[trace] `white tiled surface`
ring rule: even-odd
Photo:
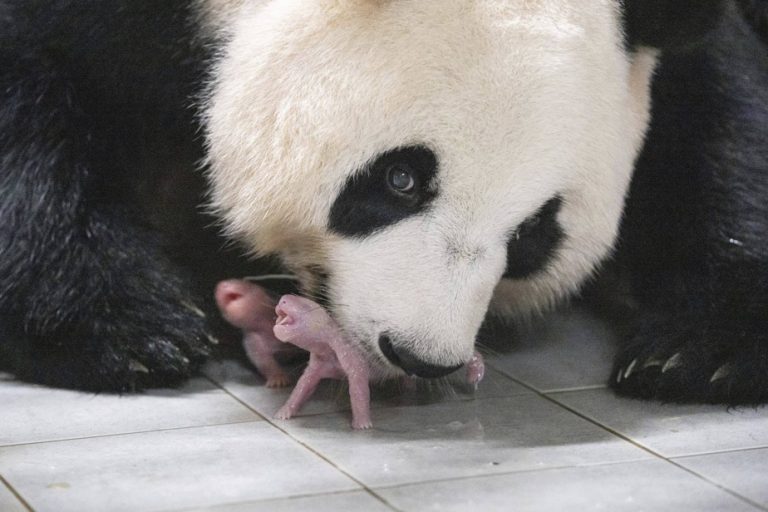
[[[660,454],[669,457],[762,447],[768,446],[768,406],[760,409],[746,408],[730,410],[720,406],[685,406],[620,399],[605,389],[560,393],[553,395],[555,399],[601,424],[609,427]],[[768,474],[765,481],[768,487]]]
[[[495,358],[491,363],[498,369],[508,375],[525,382],[537,390],[543,392],[591,387],[604,387],[608,377],[614,352],[615,341],[614,335],[607,325],[593,316],[580,309],[573,309],[542,318],[533,318],[530,323],[519,328],[518,339],[513,352]]]
[[[768,508],[768,449],[755,449],[757,450],[739,451],[689,457],[676,459],[677,463],[684,467],[688,468],[722,486],[734,490],[740,494],[749,498],[763,507]]]
[[[295,495],[358,489],[359,485],[266,423],[254,422],[210,427],[203,427],[17,446],[0,450],[0,471],[7,480],[36,510],[58,512],[145,510],[160,510],[283,497]]]
[[[633,511],[672,510],[676,512],[768,510],[768,409],[728,411],[719,407],[679,407],[618,399],[602,386],[610,364],[611,332],[594,318],[572,311],[532,324],[515,351],[487,358],[492,370],[475,395],[456,377],[451,383],[394,384],[373,390],[373,431],[351,432],[346,389],[338,383],[327,383],[299,418],[283,423],[270,419],[290,391],[265,389],[263,381],[238,362],[214,363],[185,389],[128,397],[98,396],[47,389],[21,384],[0,375],[0,512],[28,510],[4,484],[3,480],[35,511],[277,511],[421,511],[425,510],[540,511],[580,510]]]
[[[164,390],[151,391],[142,396],[128,395],[117,397],[110,395],[94,395],[7,382],[0,383],[0,403],[2,407],[0,425],[0,445],[27,443],[184,427],[234,423],[254,420],[253,412],[233,401],[229,395],[205,379],[195,379],[179,392]]]
[[[524,510],[530,512],[575,511],[671,511],[690,510],[700,512],[735,512],[756,510],[750,505],[686,472],[662,461],[643,462],[582,468],[566,468],[549,471],[529,472],[453,482],[440,482],[418,486],[403,487],[379,491],[389,502],[401,510],[416,511],[464,512],[477,510],[490,511]]]
[[[5,485],[0,481],[0,511],[7,512],[22,512],[27,509],[22,505]]]
[[[403,382],[395,381],[372,386],[372,409],[408,405],[426,405],[440,402],[510,396],[533,393],[492,368],[487,368],[485,378],[476,392],[463,382],[461,372],[451,376],[446,381],[419,381]],[[205,374],[218,383],[228,392],[265,417],[272,417],[290,396],[291,388],[277,389],[269,389],[264,386],[265,380],[239,361],[229,360],[209,364],[205,370]],[[339,381],[329,380],[322,382],[311,401],[300,411],[299,416],[317,415],[351,410],[346,384]]]
[[[429,480],[454,478],[562,466],[575,466],[649,458],[648,454],[539,396],[526,396],[437,404],[420,407],[403,407],[374,411],[375,430],[351,435],[344,429],[348,421],[345,415],[328,415],[307,417],[288,422],[280,422],[293,436],[311,446],[370,487],[389,486]]]
[[[343,511],[366,512],[389,512],[393,510],[371,494],[364,491],[303,497],[296,497],[284,499],[242,503],[203,509],[193,512],[308,512],[336,512]]]

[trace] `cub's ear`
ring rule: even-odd
[[[694,45],[709,31],[717,25],[725,10],[726,0],[623,0],[622,5],[628,47],[648,46],[663,49],[669,49]]]

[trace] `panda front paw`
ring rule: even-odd
[[[178,386],[195,374],[210,354],[217,341],[208,331],[206,314],[190,300],[182,300],[175,303],[166,303],[161,311],[145,310],[129,318],[115,319],[112,329],[116,335],[105,343],[104,352],[113,355],[105,363],[104,368],[108,375],[112,375],[107,391],[137,391],[148,388],[171,387]]]
[[[175,387],[183,383],[196,372],[211,352],[216,340],[209,334],[206,316],[183,289],[173,286],[135,294],[107,294],[88,304],[75,304],[70,307],[71,318],[44,329],[15,327],[11,332],[11,338],[15,341],[6,348],[9,368],[19,379],[51,386],[95,392],[134,392],[149,388]]]
[[[666,402],[741,405],[753,405],[768,402],[768,332],[758,329],[756,323],[731,327],[714,326],[707,322],[694,322],[672,319],[668,321],[645,322],[632,335],[624,349],[617,356],[610,379],[610,385],[620,395],[636,398],[660,400]]]

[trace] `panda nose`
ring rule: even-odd
[[[391,336],[388,334],[382,334],[379,338],[379,346],[382,352],[391,363],[403,369],[408,375],[426,378],[437,378],[445,376],[459,369],[463,365],[449,366],[440,366],[425,362],[417,357],[411,352],[403,347],[399,347],[393,343]]]

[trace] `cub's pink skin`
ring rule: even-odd
[[[483,357],[480,353],[476,351],[471,359],[466,365],[466,379],[469,384],[474,386],[476,391],[485,374],[485,366]]]
[[[218,284],[215,295],[222,314],[228,322],[242,330],[244,335],[244,347],[250,359],[267,381],[267,386],[272,388],[289,386],[291,379],[275,359],[275,354],[297,347],[307,350],[310,354],[310,362],[287,402],[276,414],[277,419],[288,419],[295,415],[311,396],[322,379],[348,379],[353,416],[352,426],[356,429],[366,429],[372,426],[370,414],[369,366],[355,346],[346,340],[338,326],[322,307],[308,299],[290,295],[283,297],[277,305],[263,288],[246,280],[228,280]],[[485,368],[482,356],[477,351],[466,365],[466,381],[476,389],[484,375]],[[409,383],[409,377],[403,377]]]
[[[275,302],[263,288],[245,280],[234,279],[220,282],[216,287],[215,296],[219,308],[223,316],[229,323],[243,331],[243,344],[248,357],[265,379],[267,387],[273,388],[286,387],[291,383],[291,378],[275,359],[275,353],[286,350],[286,345],[276,338],[273,332]]]
[[[348,379],[353,420],[351,425],[355,429],[367,429],[372,427],[370,412],[369,367],[365,359],[354,346],[344,338],[338,326],[322,307],[308,299],[292,295],[287,295],[281,298],[275,310],[279,319],[274,327],[274,334],[281,341],[292,344],[309,351],[310,355],[309,363],[286,404],[278,411],[275,417],[279,419],[288,419],[295,415],[316,389],[322,379]]]

